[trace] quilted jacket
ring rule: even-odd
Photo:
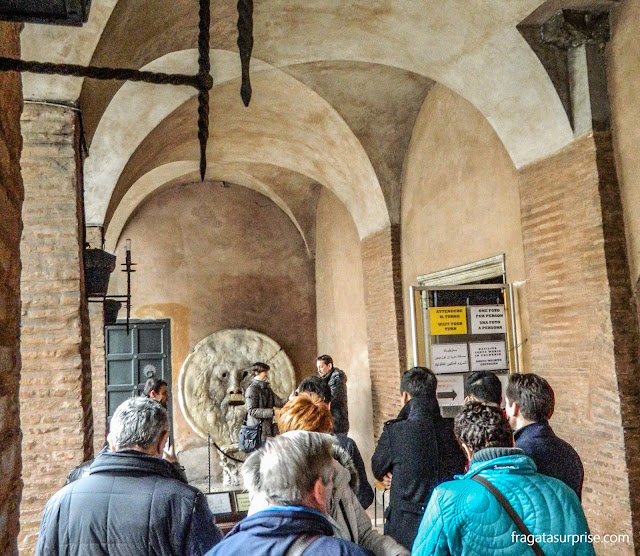
[[[45,507],[35,556],[201,556],[223,538],[203,494],[197,489],[184,483],[175,466],[159,458],[133,451],[126,451],[101,453],[91,465],[89,475],[66,486],[50,499]]]
[[[470,478],[478,473],[500,490],[534,536],[546,556],[595,556],[589,537],[589,529],[580,503],[574,491],[560,480],[537,473],[535,463],[518,448],[489,448],[477,452],[472,458],[469,471],[455,480],[441,484],[433,492],[413,546],[412,555],[434,555],[533,556],[533,552],[509,516],[493,495],[482,485]]]

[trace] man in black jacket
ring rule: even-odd
[[[464,471],[466,459],[455,438],[451,423],[442,418],[436,396],[437,378],[428,368],[415,367],[404,373],[401,380],[401,392],[403,407],[397,418],[386,422],[381,436],[372,458],[372,469],[375,477],[391,485],[390,501],[388,506],[384,533],[388,534],[407,548],[411,549],[429,498],[434,488],[440,483]]]
[[[317,369],[319,376],[326,380],[331,390],[331,412],[334,422],[334,434],[347,434],[349,430],[348,401],[347,396],[347,376],[341,369],[334,367],[332,357],[328,355],[322,355],[317,357]]]
[[[204,496],[199,490],[184,483],[175,467],[161,458],[164,444],[169,433],[169,424],[166,410],[158,402],[148,398],[138,397],[128,399],[119,406],[111,420],[111,430],[108,438],[111,449],[100,454],[91,465],[89,475],[66,486],[49,500],[44,510],[36,552],[36,556],[55,556],[72,554],[76,556],[136,556],[141,554],[199,556],[203,555],[222,538]]]
[[[514,431],[515,446],[521,449],[534,460],[538,472],[561,480],[576,492],[580,500],[581,496],[584,473],[582,462],[578,454],[571,445],[556,435],[548,422],[554,410],[555,399],[553,390],[547,381],[542,377],[532,373],[525,374],[510,374],[506,393],[506,403],[505,410],[509,423]]]

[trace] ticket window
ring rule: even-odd
[[[476,370],[487,370],[495,373],[503,384],[503,399],[508,373],[519,371],[512,285],[503,283],[486,283],[467,285],[410,287],[412,314],[413,361],[418,365],[429,367],[438,377],[438,389],[437,394],[443,416],[452,417],[459,411],[465,397],[464,380],[467,375]]]

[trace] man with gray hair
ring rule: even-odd
[[[244,556],[248,554],[268,554],[272,556],[290,556],[304,554],[308,556],[364,556],[372,553],[355,544],[332,536],[333,528],[326,518],[333,490],[332,437],[326,434],[303,431],[291,431],[268,440],[265,446],[250,455],[243,465],[241,472],[250,497],[259,494],[267,499],[269,507],[244,519],[235,526],[222,542],[213,548],[206,556]]]
[[[184,482],[175,466],[162,459],[163,448],[169,433],[169,423],[166,410],[159,402],[148,398],[138,397],[128,399],[119,406],[111,420],[110,432],[108,436],[109,450],[101,453],[90,467],[89,475],[66,486],[52,497],[46,505],[40,527],[36,556],[53,556],[72,554],[76,556],[129,556],[147,554],[201,556],[222,539],[202,492]]]

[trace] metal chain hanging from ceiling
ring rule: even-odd
[[[81,77],[106,80],[138,81],[155,84],[185,85],[195,87],[198,91],[198,137],[200,149],[200,176],[203,181],[206,173],[206,151],[209,132],[209,91],[213,86],[213,80],[210,74],[210,0],[199,0],[198,71],[197,75],[159,73],[125,68],[117,68],[60,64],[22,60],[13,58],[0,57],[0,71],[11,71]],[[252,93],[250,81],[249,67],[253,43],[253,0],[239,0],[237,5],[238,13],[238,44],[240,55],[242,74],[241,97],[245,106],[249,105]]]

